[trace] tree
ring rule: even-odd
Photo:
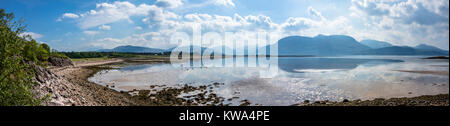
[[[40,105],[42,98],[37,98],[32,92],[32,86],[36,83],[32,80],[35,74],[33,68],[31,64],[38,63],[38,59],[40,60],[45,58],[44,56],[40,56],[42,53],[37,53],[40,47],[38,43],[31,39],[31,41],[27,41],[26,37],[20,36],[25,30],[25,26],[21,24],[24,21],[15,21],[13,13],[6,13],[4,9],[0,9],[0,106],[15,106]],[[43,46],[41,49],[45,50]]]
[[[51,52],[50,47],[50,46],[44,43],[43,43],[40,45],[42,49],[43,48],[47,53],[50,53]]]

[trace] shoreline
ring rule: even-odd
[[[142,96],[151,96],[151,94],[140,95],[141,92],[147,92],[150,90],[138,90],[138,95],[133,96],[127,92],[117,91],[108,87],[88,81],[88,78],[100,71],[108,68],[99,67],[97,66],[116,63],[137,62],[142,63],[146,62],[151,63],[156,63],[167,62],[167,59],[148,59],[144,60],[140,59],[104,59],[106,60],[88,61],[78,61],[74,62],[75,66],[71,67],[63,67],[49,68],[51,72],[52,72],[66,80],[69,83],[65,84],[75,86],[75,90],[81,94],[72,94],[85,100],[78,103],[76,99],[74,103],[64,104],[55,104],[65,106],[69,105],[82,106],[153,106],[164,105],[168,106],[179,105],[201,105],[199,104],[190,104],[188,100],[184,101],[174,97],[169,98],[175,101],[161,101],[161,99],[157,99],[153,98],[145,98]],[[345,100],[341,102],[317,101],[310,103],[307,101],[297,104],[293,106],[406,106],[448,106],[448,94],[441,94],[439,95],[425,95],[416,97],[383,99],[379,98],[365,101],[357,100],[351,101]],[[167,91],[175,91],[175,94],[187,89],[189,90],[199,88],[197,87],[184,87],[179,89],[168,88],[168,90],[163,90],[155,93],[158,94],[160,93],[171,94]],[[212,101],[218,99],[222,101],[222,98],[218,97],[213,97]],[[161,98],[167,99],[165,96]],[[203,95],[205,98],[198,98],[203,99],[207,98]],[[46,105],[52,105],[51,103]]]
[[[364,100],[366,101],[358,100],[352,100],[352,101],[344,99],[344,100],[339,102],[323,101],[317,101],[313,102],[305,101],[302,103],[296,104],[292,106],[449,106],[449,94],[439,94],[437,95],[425,95],[413,97],[390,98],[388,99],[378,98],[371,100]]]
[[[118,92],[114,90],[95,83],[89,82],[88,78],[102,69],[94,69],[88,68],[100,65],[112,63],[122,62],[124,60],[118,59],[109,59],[107,60],[98,61],[92,62],[74,62],[75,66],[57,67],[49,68],[50,73],[55,75],[52,78],[48,79],[45,83],[41,83],[39,89],[44,92],[40,94],[50,93],[51,95],[50,101],[43,104],[50,106],[134,106],[138,105],[138,102],[133,100],[130,95],[123,93]]]

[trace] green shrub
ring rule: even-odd
[[[15,21],[13,13],[6,13],[4,9],[0,9],[0,106],[25,106],[40,105],[43,99],[35,96],[32,91],[32,86],[36,83],[32,80],[35,75],[33,64],[44,64],[49,56],[49,46],[38,43],[29,36],[20,36],[25,30],[25,26],[21,25],[23,21]]]

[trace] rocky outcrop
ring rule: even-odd
[[[36,96],[41,98],[45,97],[49,97],[47,98],[49,99],[42,103],[42,105],[51,106],[61,106],[80,105],[84,105],[88,102],[82,97],[78,97],[77,95],[80,94],[80,90],[78,86],[72,84],[64,78],[55,74],[49,70],[40,66],[36,66],[35,68],[36,72],[35,79],[37,84],[33,87],[34,89],[33,91],[38,95]]]
[[[134,102],[129,94],[125,93],[118,92],[112,89],[93,83],[88,81],[87,78],[94,73],[98,71],[80,67],[69,66],[61,67],[54,67],[45,68],[38,65],[33,65],[36,74],[34,78],[36,83],[33,87],[33,91],[37,96],[35,97],[42,98],[48,98],[40,105],[47,106],[125,106],[134,105],[138,104]]]
[[[48,62],[53,66],[61,67],[68,66],[74,66],[74,65],[71,59],[70,58],[60,57],[56,57],[52,56],[48,58]]]

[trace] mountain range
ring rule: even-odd
[[[401,46],[395,46],[389,43],[375,40],[365,40],[358,42],[353,38],[349,36],[341,35],[333,35],[327,36],[323,35],[319,35],[315,37],[292,36],[284,38],[278,41],[278,51],[279,55],[285,56],[296,55],[304,55],[325,56],[348,55],[448,55],[449,52],[430,45],[421,44],[415,47]]]
[[[119,46],[112,49],[105,49],[97,50],[97,52],[112,52],[129,53],[159,53],[168,52],[168,50],[160,49],[156,48],[152,48],[137,46],[127,45],[125,46]]]
[[[449,51],[443,50],[439,48],[432,46],[424,44],[421,44],[414,47],[414,48],[419,50],[430,51],[435,51],[437,52],[449,54]]]
[[[325,56],[348,55],[448,55],[450,51],[443,50],[439,48],[432,46],[424,44],[419,45],[414,47],[404,46],[395,46],[387,42],[380,41],[374,40],[363,40],[359,42],[352,37],[343,35],[319,35],[314,37],[296,36],[291,36],[280,39],[277,43],[273,45],[278,51],[278,55],[283,56],[293,56],[304,55]],[[164,49],[152,48],[136,46],[127,45],[125,46],[119,46],[115,48],[111,49],[104,49],[96,51],[98,52],[113,52],[136,53],[156,53],[171,52],[176,48]],[[178,47],[177,51],[189,52],[193,46],[185,46],[183,47]],[[232,55],[234,50],[230,48],[226,47],[217,47],[212,49],[223,48],[228,51],[227,55]],[[203,52],[207,49],[204,47],[198,47],[201,48],[201,52]],[[269,47],[265,46],[258,49],[261,50]],[[247,50],[248,49],[244,49],[246,55]]]
[[[392,46],[390,47],[379,48],[377,49],[367,50],[359,53],[359,55],[448,55],[448,50],[447,52],[443,52],[432,50],[426,50],[416,49],[412,47],[404,46]]]
[[[383,48],[385,47],[389,47],[393,46],[393,45],[387,42],[380,41],[374,40],[363,40],[361,41],[360,42],[360,43],[365,45],[373,49]]]
[[[350,55],[367,50],[370,50],[371,48],[362,44],[358,42],[353,38],[348,36],[338,35],[327,36],[321,35],[317,35],[319,36],[314,37],[292,36],[284,38],[278,41],[278,43],[271,46],[278,46],[278,55],[284,56],[297,55],[311,55],[318,56],[339,55]]]

